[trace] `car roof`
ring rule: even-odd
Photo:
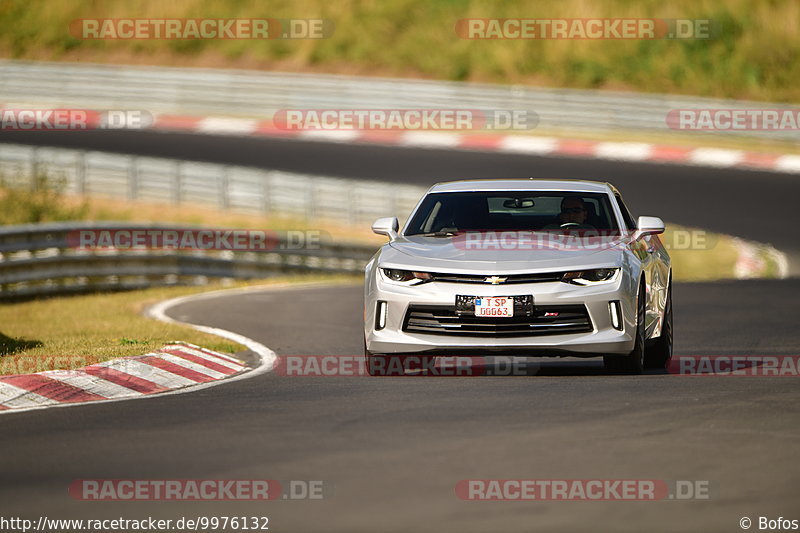
[[[510,179],[499,178],[491,179],[463,180],[437,183],[429,189],[428,193],[457,192],[493,191],[559,191],[582,192],[594,192],[607,193],[615,190],[612,185],[606,182],[586,180],[527,178],[514,178]]]

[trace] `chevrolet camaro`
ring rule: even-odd
[[[364,342],[368,373],[383,376],[396,360],[434,361],[438,355],[476,354],[513,356],[602,357],[607,370],[619,373],[641,373],[645,368],[665,368],[672,355],[671,260],[658,235],[664,232],[664,223],[657,217],[633,217],[616,188],[609,183],[583,180],[493,179],[436,183],[420,200],[401,230],[396,217],[378,219],[371,228],[389,239],[370,260],[365,270]]]

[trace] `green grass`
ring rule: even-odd
[[[750,0],[675,0],[667,3],[660,0],[587,0],[488,2],[481,0],[380,1],[366,0],[242,0],[223,2],[212,0],[174,0],[166,3],[146,0],[106,0],[102,2],[76,2],[69,0],[0,0],[0,57],[39,59],[250,68],[277,70],[369,74],[566,87],[620,89],[787,102],[800,102],[800,2],[793,0],[754,1]],[[80,40],[69,35],[69,22],[81,18],[137,18],[162,18],[323,18],[332,20],[336,28],[332,38],[315,40]],[[716,38],[705,40],[467,40],[457,37],[454,24],[460,18],[658,18],[711,19],[719,30]]]

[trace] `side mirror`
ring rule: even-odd
[[[394,240],[398,236],[399,224],[397,217],[384,217],[376,220],[372,225],[372,231],[377,234],[389,236],[390,240]]]
[[[665,230],[665,225],[661,218],[648,216],[640,216],[637,221],[637,227],[634,236],[633,241],[636,241],[647,235],[662,234]]]

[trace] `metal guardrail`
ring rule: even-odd
[[[426,190],[422,187],[329,177],[217,164],[57,148],[35,147],[0,143],[0,178],[10,185],[23,187],[31,185],[34,175],[45,174],[62,182],[66,193],[113,196],[133,200],[165,202],[176,205],[197,205],[252,214],[279,215],[311,220],[328,220],[351,224],[368,224],[378,217],[395,215],[401,218],[408,215]]]
[[[649,131],[686,138],[686,134],[701,137],[710,133],[702,132],[677,132],[666,126],[666,114],[673,109],[698,108],[746,109],[751,108],[790,108],[779,104],[668,95],[589,90],[535,88],[531,87],[416,80],[224,70],[29,62],[0,60],[0,103],[70,106],[92,109],[139,109],[157,113],[214,114],[255,118],[270,118],[279,109],[332,108],[450,108],[524,110],[534,111],[540,117],[539,128],[557,132],[625,130],[631,132]],[[720,131],[712,134],[800,141],[800,131]]]
[[[54,223],[0,227],[0,301],[4,301],[49,295],[143,288],[160,285],[203,284],[210,278],[235,279],[259,279],[286,273],[353,273],[362,271],[366,263],[376,250],[375,246],[323,242],[313,247],[296,248],[280,233],[275,249],[266,251],[134,249],[126,250],[103,248],[94,249],[74,247],[68,236],[72,231],[108,229],[137,229],[146,230],[175,229],[167,226],[93,222],[89,223]]]

